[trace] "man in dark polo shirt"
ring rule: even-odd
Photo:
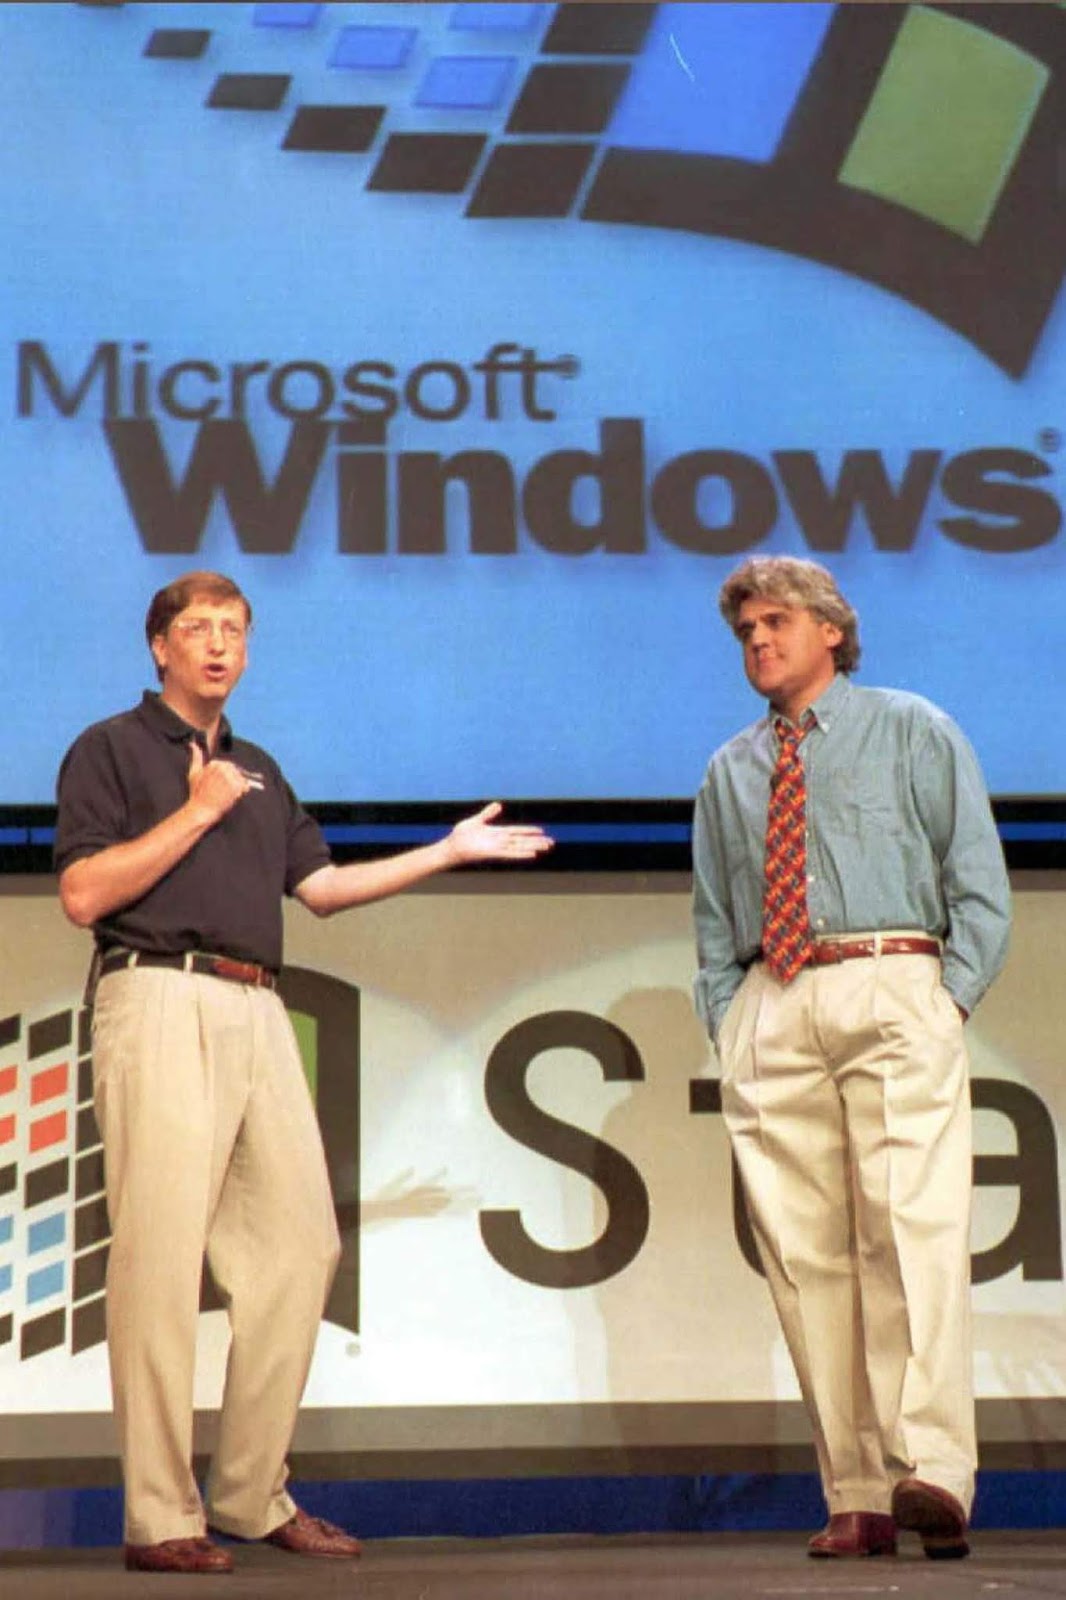
[[[387,859],[339,866],[267,752],[233,735],[222,709],[245,669],[251,607],[234,583],[218,574],[194,571],[156,593],[147,612],[146,635],[162,686],[134,709],[88,728],[66,754],[59,775],[56,861],[63,909],[75,924],[95,930],[93,1044],[95,1106],[104,1146],[111,1239],[107,1287],[109,1356],[126,1491],[126,1566],[140,1571],[220,1572],[232,1569],[229,1552],[208,1538],[207,1528],[312,1556],[355,1557],[358,1540],[298,1508],[286,1490],[286,1455],[340,1246],[319,1131],[293,1033],[274,984],[282,959],[282,898],[292,894],[318,916],[394,894],[439,871],[478,860],[527,861],[551,846],[539,828],[499,826],[497,804],[461,821],[444,840]],[[202,1501],[192,1470],[193,1380],[201,1272],[205,1252],[228,1311],[232,1334],[216,1451]]]

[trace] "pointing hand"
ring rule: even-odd
[[[251,786],[247,777],[233,762],[213,760],[206,762],[200,742],[194,739],[190,744],[190,758],[188,775],[189,799],[208,814],[212,825],[217,822],[241,800]]]

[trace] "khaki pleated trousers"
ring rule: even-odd
[[[805,970],[785,988],[759,962],[749,970],[723,1021],[719,1039],[724,1116],[737,1158],[758,1249],[812,1425],[823,1488],[830,1511],[888,1512],[893,1485],[912,1474],[947,1489],[969,1510],[976,1468],[969,1274],[972,1152],[968,1067],[960,1016],[940,980],[940,962],[934,955],[879,955]]]
[[[206,1523],[244,1538],[259,1538],[293,1515],[285,1460],[340,1246],[319,1131],[291,1025],[279,997],[268,991],[182,971],[132,967],[101,980],[92,1017],[95,1109],[104,1146],[107,1202],[112,1232],[107,1278],[107,1328],[112,1385],[126,1491],[126,1541],[136,1545],[202,1534]],[[192,1469],[194,1371],[201,1272],[205,1252],[227,1309],[232,1332],[216,1450],[203,1503]]]

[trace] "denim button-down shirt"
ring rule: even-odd
[[[944,939],[942,981],[954,1000],[970,1013],[1004,962],[1009,934],[1010,900],[1007,873],[984,782],[972,748],[952,719],[925,699],[899,691],[856,687],[840,674],[811,707],[816,722],[799,747],[806,772],[808,905],[814,935],[901,929],[921,930]],[[694,830],[694,903],[699,969],[694,992],[697,1007],[713,1038],[746,969],[758,953],[761,938],[765,832],[770,780],[778,750],[771,719],[764,718],[732,739],[713,756],[696,804]]]

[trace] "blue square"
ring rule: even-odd
[[[30,1225],[28,1231],[28,1250],[31,1255],[64,1243],[66,1236],[66,1218],[61,1211],[52,1216]]]
[[[434,60],[429,67],[416,96],[416,105],[428,107],[466,109],[485,109],[498,107],[508,93],[514,76],[516,61],[511,57],[445,57]]]
[[[41,1300],[63,1292],[65,1278],[64,1263],[58,1262],[50,1266],[27,1275],[26,1286],[26,1300],[30,1306]]]
[[[509,0],[496,0],[496,3],[459,3],[454,6],[450,21],[451,28],[473,31],[495,31],[518,32],[527,31],[538,21],[544,5],[535,3],[529,4],[513,3]]]
[[[254,6],[253,21],[254,26],[297,28],[305,28],[313,26],[323,8],[322,3],[265,3]]]
[[[0,1294],[10,1291],[13,1281],[13,1268],[9,1265],[0,1266]]]
[[[9,1215],[0,1219],[0,1245],[6,1244],[10,1243],[13,1237],[13,1217]]]
[[[344,28],[339,35],[329,62],[331,66],[349,69],[391,70],[401,67],[407,62],[417,36],[417,29],[400,27],[351,25]]]

